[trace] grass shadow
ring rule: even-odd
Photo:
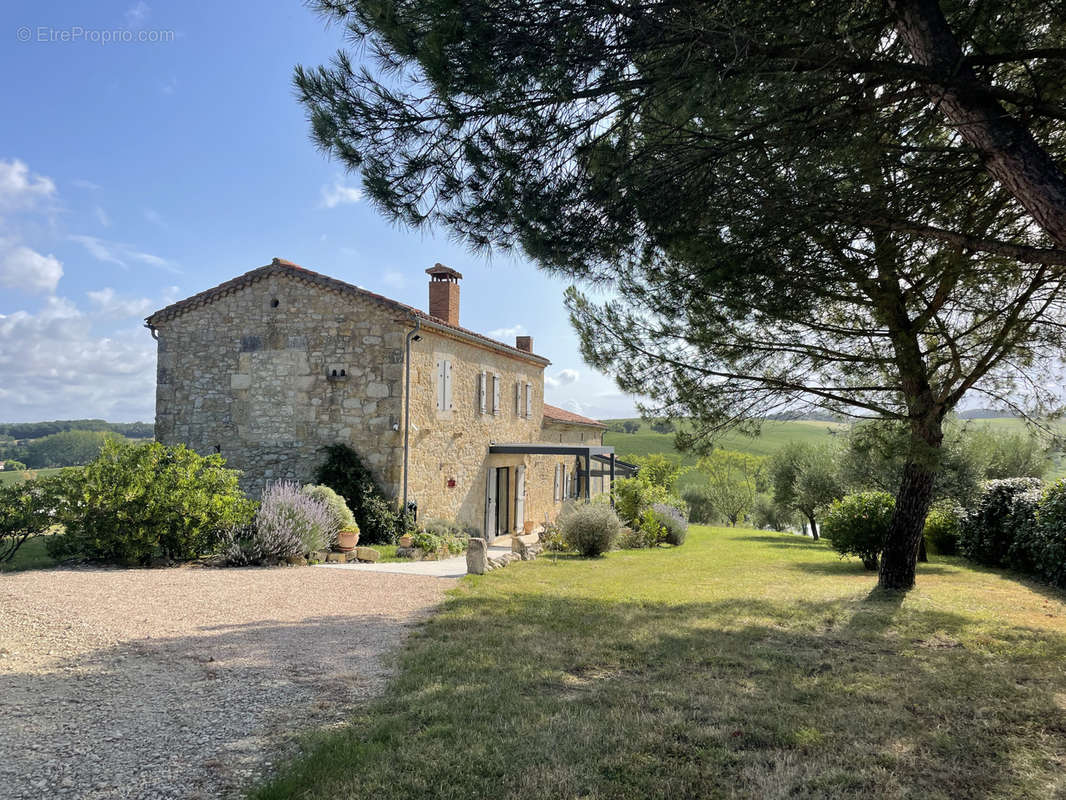
[[[445,786],[449,797],[549,798],[592,797],[1021,797],[1045,794],[1051,780],[1066,788],[1054,765],[1066,748],[1066,710],[1058,699],[1066,689],[1066,677],[1055,664],[1066,655],[1066,636],[1044,630],[1002,626],[990,633],[982,623],[962,614],[904,606],[904,593],[872,592],[863,599],[782,602],[753,598],[674,604],[587,597],[525,590],[500,595],[475,591],[454,596],[443,613],[428,622],[401,657],[402,670],[385,696],[347,729],[312,743],[309,753],[254,797],[416,797]],[[395,754],[403,752],[404,770],[395,770]]]
[[[754,542],[775,547],[810,549],[823,549],[828,545],[822,540],[816,541],[812,539],[794,534],[782,533],[778,535],[743,535],[735,537],[737,541],[745,541]]]

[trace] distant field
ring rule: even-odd
[[[849,426],[843,423],[801,420],[788,422],[768,421],[763,424],[760,435],[754,438],[732,433],[722,437],[716,442],[719,447],[759,456],[769,456],[789,442],[798,441],[814,444],[829,442],[846,433]],[[671,455],[679,458],[684,465],[696,465],[697,457],[690,454],[680,454],[674,449],[674,434],[661,434],[651,431],[646,422],[642,422],[642,429],[634,434],[608,432],[604,433],[604,444],[614,446],[620,458],[630,455],[642,456],[655,453]],[[1021,433],[1029,429],[1024,421],[1016,418],[987,418],[962,421],[970,429],[982,427],[992,428],[1000,431]],[[1050,480],[1066,477],[1066,460],[1062,453],[1054,453],[1054,465],[1046,477]],[[1055,426],[1066,435],[1066,424],[1061,423]],[[604,420],[608,424],[621,420]],[[682,484],[689,482],[682,478]]]
[[[0,485],[7,485],[19,482],[34,477],[45,477],[59,472],[60,468],[42,468],[42,469],[23,471],[0,471]]]
[[[825,442],[847,431],[847,424],[812,421],[797,421],[785,422],[769,421],[763,424],[760,436],[750,437],[738,434],[731,434],[721,437],[717,443],[721,448],[739,451],[759,456],[769,456],[789,442],[800,441],[815,444]],[[627,454],[644,455],[655,453],[678,455],[685,464],[695,464],[698,458],[689,454],[679,455],[674,447],[674,435],[655,433],[649,429],[647,423],[643,423],[641,430],[634,434],[607,432],[604,437],[604,443],[614,447],[621,458]],[[617,420],[606,420],[608,424]]]

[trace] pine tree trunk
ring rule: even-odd
[[[904,468],[901,484],[880,564],[879,586],[884,589],[905,590],[914,586],[917,556],[922,537],[926,515],[931,504],[936,470],[918,459],[911,459]]]

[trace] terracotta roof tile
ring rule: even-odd
[[[285,259],[274,258],[270,264],[255,269],[223,283],[156,311],[145,319],[150,327],[165,322],[191,310],[209,304],[222,297],[240,290],[275,274],[280,274],[310,283],[341,294],[360,297],[421,319],[447,331],[454,331],[482,342],[501,352],[527,361],[531,359],[548,364],[549,360],[541,356],[523,351],[463,327],[449,324],[416,308],[308,269]]]
[[[602,428],[606,428],[605,424],[597,420],[579,415],[575,413],[544,403],[543,408],[543,415],[546,420],[575,424],[592,426]]]

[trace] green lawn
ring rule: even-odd
[[[343,728],[313,738],[306,754],[253,795],[258,798],[673,798],[706,797],[1026,798],[1066,796],[1066,596],[948,558],[920,566],[918,588],[904,597],[871,594],[876,579],[854,561],[841,561],[827,546],[798,537],[745,529],[695,528],[682,548],[614,553],[598,561],[546,557],[466,580],[406,645],[386,694]]]
[[[60,472],[60,468],[44,468],[40,469],[23,471],[0,471],[0,485],[6,485],[19,482],[37,477],[45,477]]]
[[[36,536],[29,539],[22,544],[10,561],[0,563],[0,572],[12,572],[33,569],[39,569],[54,566],[57,562],[48,555],[46,548],[47,536]]]

